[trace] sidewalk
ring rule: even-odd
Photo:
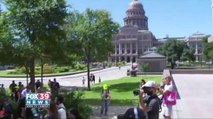
[[[109,106],[109,108],[108,115],[106,116],[100,114],[100,106],[92,106],[93,113],[90,118],[91,119],[117,119],[117,115],[119,114],[123,114],[125,113],[127,109],[134,107],[135,106]],[[179,110],[178,110],[177,106],[174,106],[173,109],[173,114],[172,118],[175,119],[179,118],[178,117],[178,113],[177,112],[181,111]],[[162,111],[159,115],[159,119],[164,119],[162,113]]]

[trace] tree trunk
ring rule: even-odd
[[[41,58],[41,82],[43,88],[43,60]]]
[[[28,77],[29,79],[29,69],[28,65],[25,66],[26,72],[26,83],[27,87],[29,83]]]
[[[91,62],[87,61],[87,70],[88,82],[88,90],[92,89],[90,87],[90,63]]]
[[[171,69],[174,69],[175,63],[171,62]]]
[[[29,66],[30,74],[29,72],[30,78],[30,87],[33,93],[34,91],[35,93],[35,65],[34,58],[31,58],[29,62]]]
[[[90,56],[91,58],[90,53],[90,41],[88,41],[88,47],[87,52],[88,50],[87,55],[87,69],[88,83],[88,90],[91,90],[90,83]],[[88,38],[88,40],[89,40],[89,39]]]

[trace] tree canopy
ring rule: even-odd
[[[15,48],[14,55],[15,60],[20,59],[24,61],[18,63],[23,63],[23,65],[27,65],[31,71],[29,73],[32,84],[34,85],[35,79],[35,75],[34,71],[35,67],[35,59],[41,58],[42,54],[45,54],[54,56],[63,54],[63,48],[62,44],[65,39],[66,41],[66,33],[63,26],[65,23],[65,19],[67,15],[66,2],[63,0],[31,0],[27,1],[23,0],[5,0],[5,3],[7,6],[8,13],[6,17],[10,31],[13,38],[13,47]]]
[[[208,43],[208,37],[205,37],[203,40],[204,48],[203,49],[203,53],[205,60],[210,61],[208,60],[213,60],[213,42]]]
[[[165,43],[158,47],[158,52],[163,55],[167,57],[167,61],[171,64],[171,68],[174,68],[175,64],[176,66],[175,62],[179,60],[184,61],[188,60],[189,61],[195,60],[194,59],[194,54],[193,56],[194,50],[189,48],[185,42],[176,40],[177,39],[170,39],[166,41],[165,42]]]
[[[85,9],[87,10],[83,13],[74,12],[70,15],[69,20],[68,20],[71,27],[69,27],[68,31],[69,31],[68,35],[68,39],[75,43],[78,47],[77,46],[78,53],[81,57],[87,64],[88,74],[88,88],[90,88],[89,79],[90,70],[89,69],[91,60],[92,61],[101,61],[106,60],[109,55],[109,53],[113,50],[112,37],[116,32],[118,32],[119,25],[113,21],[110,15],[107,11],[103,10],[97,10]]]

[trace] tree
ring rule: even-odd
[[[147,63],[143,63],[141,66],[141,68],[145,75],[146,75],[146,73],[149,68],[149,64]]]
[[[193,61],[195,60],[194,53],[194,49],[185,48],[185,50],[184,48],[180,59],[182,61],[190,61],[188,62]]]
[[[86,60],[87,66],[88,84],[88,88],[90,91],[90,84],[89,80],[90,74],[90,63],[93,61],[102,61],[107,59],[109,53],[113,50],[112,37],[118,30],[119,25],[118,24],[113,22],[112,19],[107,11],[101,10],[96,10],[86,9],[86,11],[85,12],[81,14],[77,12],[73,12],[73,13],[70,19],[73,19],[69,21],[72,26],[70,30],[69,36],[73,41],[77,41],[79,54],[81,55],[83,60]]]
[[[172,70],[176,64],[174,63],[178,60],[182,60],[180,59],[184,60],[188,59],[189,60],[193,60],[193,52],[192,52],[193,50],[188,47],[184,42],[176,40],[177,39],[171,39],[167,40],[164,44],[159,47],[158,48],[158,52],[161,54],[166,56],[167,58],[167,60],[171,65]]]
[[[35,59],[39,59],[41,56],[41,54],[46,54],[50,55],[55,56],[55,54],[62,54],[57,52],[62,51],[63,47],[64,46],[60,46],[65,38],[65,32],[63,26],[65,22],[65,18],[67,14],[66,8],[66,4],[64,0],[50,0],[46,1],[42,0],[31,0],[27,1],[19,0],[5,0],[5,4],[7,5],[9,15],[8,13],[7,19],[9,23],[9,27],[12,32],[13,37],[18,41],[13,44],[15,48],[22,50],[24,52],[14,52],[15,56],[23,56],[28,58],[26,59],[24,58],[25,63],[29,69],[29,73],[32,86],[34,86],[35,80]]]
[[[208,37],[204,37],[203,40],[204,47],[203,45],[204,49],[203,47],[203,53],[205,60],[210,61],[208,60],[213,60],[213,42],[208,43]]]
[[[14,50],[12,44],[13,46],[13,40],[10,39],[14,39],[13,38],[9,29],[8,24],[6,17],[7,13],[5,12],[4,12],[0,14],[0,57],[1,55],[0,59],[0,63],[1,65],[8,64],[12,61],[11,55],[12,57],[13,53]]]

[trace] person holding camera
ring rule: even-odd
[[[157,91],[157,87],[154,81],[147,81],[142,87],[142,88],[139,92],[139,106],[142,110],[143,112],[147,113],[148,119],[159,119],[159,114],[160,104],[159,100],[160,100],[157,95],[156,93]],[[146,95],[144,98],[144,93],[146,93]]]

